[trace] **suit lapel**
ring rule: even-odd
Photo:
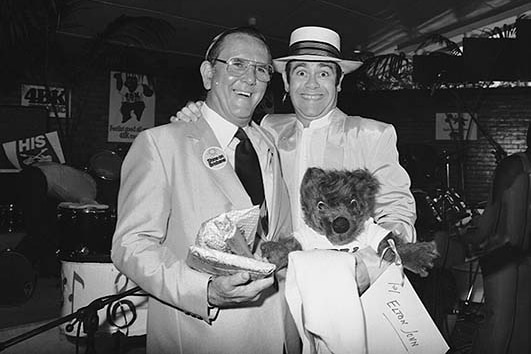
[[[253,122],[252,124],[262,136],[260,143],[262,149],[267,151],[266,158],[266,163],[264,167],[264,186],[268,216],[269,231],[268,236],[276,235],[274,228],[278,223],[279,216],[278,214],[280,210],[277,206],[279,202],[280,194],[280,184],[284,183],[282,179],[278,157],[274,156],[277,154],[273,141],[266,135],[261,127],[259,127]],[[271,183],[267,183],[268,179]]]
[[[193,125],[189,137],[193,142],[194,153],[197,158],[202,161],[202,166],[205,173],[209,175],[214,183],[216,183],[222,193],[229,199],[236,209],[241,209],[253,206],[249,197],[245,191],[227,157],[223,152],[211,128],[203,118],[197,121],[189,124]],[[218,165],[210,166],[204,157],[207,151],[212,152],[212,157],[218,157],[223,154],[225,161]]]

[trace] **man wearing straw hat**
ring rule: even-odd
[[[299,187],[304,173],[308,167],[315,167],[353,170],[359,168],[366,168],[376,176],[381,184],[381,189],[376,198],[375,222],[406,240],[412,242],[416,239],[414,224],[416,216],[414,199],[410,191],[410,180],[406,171],[399,165],[396,132],[392,125],[374,120],[357,116],[348,116],[337,107],[337,98],[344,75],[352,72],[362,65],[361,62],[342,59],[340,53],[340,37],[335,31],[321,27],[308,26],[296,29],[291,34],[288,56],[273,60],[276,71],[282,75],[285,89],[290,98],[295,110],[295,114],[270,114],[265,116],[260,124],[274,136],[280,154],[284,176],[289,190],[295,230],[304,225],[299,198]],[[200,116],[199,107],[192,103],[182,109],[172,120],[193,120]]]

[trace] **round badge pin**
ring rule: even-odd
[[[216,170],[223,168],[227,163],[227,158],[223,151],[220,147],[208,147],[204,152],[202,158],[203,162],[207,168],[211,169]]]

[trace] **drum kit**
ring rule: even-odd
[[[435,241],[441,256],[437,261],[429,276],[412,282],[431,315],[445,337],[450,337],[447,319],[449,315],[465,316],[469,311],[468,306],[479,306],[484,302],[481,272],[477,262],[472,262],[466,259],[466,247],[462,235],[472,217],[481,213],[480,205],[472,207],[468,206],[457,190],[450,185],[450,163],[455,154],[450,154],[444,151],[439,155],[432,146],[420,144],[411,144],[403,146],[399,149],[401,165],[407,170],[412,182],[412,193],[416,203],[417,219],[415,226],[417,231],[417,238],[421,241]]]
[[[0,205],[0,235],[5,241],[0,249],[0,284],[9,284],[9,286],[4,286],[0,294],[0,306],[16,306],[24,303],[32,297],[35,287],[35,275],[30,261],[23,255],[13,250],[11,246],[24,236],[23,227],[23,217],[22,212],[14,202]]]
[[[93,343],[95,332],[112,334],[119,333],[131,336],[146,335],[147,302],[147,294],[137,294],[141,289],[115,268],[110,259],[111,244],[116,222],[115,209],[109,205],[63,202],[57,206],[57,215],[59,242],[57,256],[61,264],[61,274],[63,302],[61,310],[61,318],[27,333],[0,344],[0,351],[46,330],[59,326],[62,333],[69,337],[87,337],[87,351]],[[13,284],[12,288],[18,290],[9,292],[7,298],[0,298],[0,306],[10,306],[23,303],[30,299],[35,285],[35,276],[30,263],[23,255],[10,250],[0,251],[0,269],[10,269],[14,271],[1,273],[10,279],[0,279],[1,284]],[[91,157],[87,171],[98,180],[111,183],[118,182],[122,159],[115,152],[103,151]],[[0,226],[10,232],[14,231],[20,223],[14,205],[0,208]]]

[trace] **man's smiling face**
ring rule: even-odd
[[[208,92],[206,100],[208,106],[227,120],[238,126],[244,126],[249,123],[256,107],[264,96],[267,86],[267,82],[257,80],[254,66],[250,66],[242,76],[236,76],[227,71],[227,64],[217,61],[213,63],[205,62],[200,66],[204,85]],[[270,54],[266,46],[261,41],[248,35],[235,33],[229,35],[223,39],[222,48],[217,58],[226,61],[231,58],[241,58],[264,64],[271,64]]]
[[[334,63],[327,62],[295,61],[290,63],[289,68],[289,80],[284,76],[285,89],[289,92],[292,103],[298,118],[303,124],[307,125],[311,121],[322,117],[336,107],[338,93],[342,87],[340,86],[342,77],[338,80],[336,76],[342,74],[336,67]]]

